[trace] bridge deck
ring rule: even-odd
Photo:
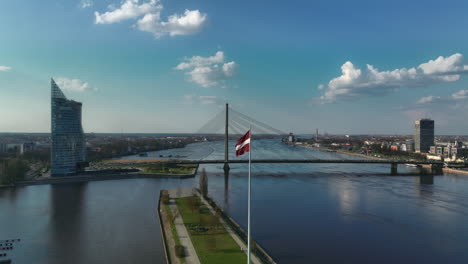
[[[413,164],[420,165],[427,164],[431,165],[434,164],[438,164],[442,165],[444,163],[440,161],[421,161],[399,160],[348,160],[326,159],[256,159],[251,161],[254,163],[330,163],[361,164]],[[222,164],[226,161],[222,160],[169,160],[165,161],[159,161],[159,163],[185,164],[191,164],[195,163],[200,164]],[[248,163],[248,160],[229,160],[229,163],[233,164],[238,163]]]

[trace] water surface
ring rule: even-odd
[[[252,232],[255,239],[280,263],[468,263],[468,175],[435,176],[433,185],[421,185],[418,176],[389,176],[389,165],[363,164],[253,164]],[[192,179],[140,179],[91,182],[82,184],[31,186],[12,189],[0,189],[0,239],[15,238],[23,239],[14,250],[14,263],[164,263],[164,256],[156,210],[160,189],[197,186],[198,177]],[[234,164],[227,178],[220,165],[204,165],[209,177],[209,193],[237,222],[246,227],[247,164]],[[330,159],[355,158],[339,154],[283,145],[276,140],[260,140],[253,143],[252,158]],[[187,145],[187,148],[150,153],[149,158],[165,155],[179,155],[189,159],[223,159],[223,142],[204,142]],[[399,173],[413,173],[416,169],[400,166]]]

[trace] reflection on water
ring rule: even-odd
[[[229,210],[229,170],[224,170],[224,203],[226,207],[226,210]]]
[[[65,185],[51,185],[50,192],[50,203],[51,207],[50,216],[50,222],[51,232],[47,235],[51,236],[49,240],[54,242],[54,250],[51,255],[53,262],[59,263],[68,256],[74,256],[73,262],[78,263],[84,263],[81,258],[82,254],[80,245],[83,243],[83,233],[82,226],[84,221],[82,216],[85,196],[84,194],[88,183],[77,183],[79,184]]]
[[[352,183],[349,181],[344,180],[341,184],[339,184],[340,191],[339,189],[338,194],[339,195],[338,199],[340,203],[340,209],[343,215],[344,214],[351,214],[353,213],[356,206],[359,201],[357,200],[359,199],[358,194],[355,190],[352,189]]]
[[[468,175],[448,175],[432,177],[433,184],[421,184],[417,169],[400,166],[399,171],[403,176],[389,176],[390,165],[322,164],[252,164],[252,236],[280,263],[468,263]],[[76,185],[35,186],[13,189],[0,189],[0,237],[23,238],[13,263],[164,263],[164,257],[156,211],[160,189],[198,186],[199,178],[189,179],[144,179],[92,182]],[[223,164],[201,166],[199,172],[205,167],[209,180],[209,194],[245,229],[247,220],[247,164],[231,164],[231,171],[225,175]],[[288,146],[273,140],[260,140],[252,142],[253,158],[330,159],[356,158],[339,154]],[[223,159],[223,142],[205,142],[188,145],[185,149],[165,150],[163,155],[184,156],[188,159]],[[160,151],[148,154],[159,158]]]

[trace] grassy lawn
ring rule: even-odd
[[[213,215],[206,206],[202,205],[199,197],[194,196],[176,199],[176,202],[197,253],[201,263],[206,264],[214,264],[221,263],[225,264],[244,263],[247,261],[247,257],[237,244],[227,232],[219,221],[218,217]]]
[[[180,245],[180,240],[176,231],[175,225],[173,221],[172,222],[173,217],[172,213],[170,209],[169,205],[165,204],[164,207],[166,211],[167,216],[169,221],[173,239],[174,239],[175,245]],[[179,258],[181,261],[181,263],[185,263],[185,258]]]
[[[155,164],[153,165],[149,165],[142,167],[144,173],[166,174],[191,174],[193,171],[197,166],[196,164]]]

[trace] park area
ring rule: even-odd
[[[214,207],[202,197],[198,190],[194,189],[174,189],[172,190],[164,190],[161,192],[159,209],[164,237],[166,252],[170,263],[184,263],[188,264],[193,263],[197,264],[200,263],[206,264],[223,263],[231,264],[238,263],[244,263],[248,260],[245,251],[246,247],[239,237],[234,234],[232,230],[220,216],[217,205]]]
[[[161,163],[163,164],[154,164],[141,166],[143,173],[156,174],[182,175],[193,174],[196,168],[197,168],[197,164],[167,164]]]
[[[210,209],[204,205],[198,196],[193,196],[176,199],[176,203],[184,222],[201,263],[211,264],[212,263],[224,263],[228,264],[233,263],[245,263],[247,260],[246,255],[220,222],[219,218],[211,213]]]
[[[198,164],[180,164],[168,162],[168,160],[162,159],[114,159],[112,160],[107,160],[100,162],[94,163],[92,168],[99,169],[133,169],[138,168],[140,174],[170,175],[194,175],[198,167]]]

